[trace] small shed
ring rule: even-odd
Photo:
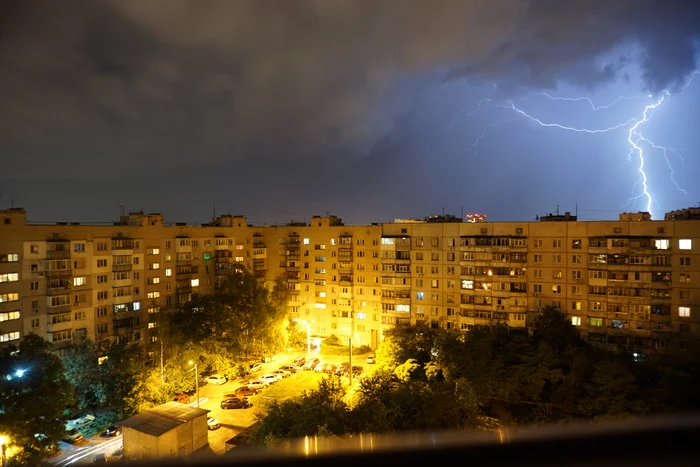
[[[208,430],[207,421],[209,410],[192,407],[176,402],[169,402],[147,410],[121,422],[123,437],[123,446],[124,458],[128,460],[139,460],[158,459],[172,457],[185,457],[208,444]]]

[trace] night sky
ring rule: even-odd
[[[30,220],[100,222],[117,220],[122,205],[126,211],[162,212],[168,221],[207,222],[214,212],[246,215],[254,223],[281,223],[330,212],[353,224],[390,221],[397,217],[421,217],[439,213],[482,212],[495,221],[528,220],[556,210],[577,211],[581,219],[616,219],[619,212],[647,210],[638,152],[630,152],[629,130],[643,118],[644,108],[665,98],[631,138],[643,151],[653,217],[700,202],[700,130],[700,76],[695,72],[700,54],[700,1],[590,0],[429,0],[234,0],[2,1],[0,9],[0,207],[27,207]],[[592,100],[553,100],[549,96]]]

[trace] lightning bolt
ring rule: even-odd
[[[593,111],[595,111],[607,109],[624,100],[628,100],[641,99],[643,96],[621,96],[617,98],[610,103],[605,105],[596,106],[590,97],[555,97],[545,92],[542,92],[538,95],[542,95],[553,101],[559,101],[574,102],[583,101],[587,102]],[[530,98],[534,96],[531,95],[520,99],[521,101]]]
[[[646,210],[651,213],[653,202],[652,194],[649,190],[648,178],[645,168],[646,164],[644,146],[660,151],[670,171],[670,177],[676,189],[687,196],[688,192],[680,186],[675,177],[675,172],[668,156],[668,151],[675,151],[674,149],[659,145],[645,137],[641,132],[641,127],[650,121],[655,111],[662,106],[671,95],[666,89],[655,102],[645,105],[640,117],[632,118],[612,126],[603,128],[588,128],[576,127],[553,122],[546,122],[536,117],[515,105],[513,101],[507,101],[507,105],[491,105],[491,99],[485,98],[480,100],[476,108],[466,116],[471,116],[482,109],[483,104],[488,104],[493,107],[507,109],[519,114],[516,118],[487,125],[482,132],[466,150],[472,153],[493,127],[521,119],[526,119],[540,126],[578,133],[593,134],[606,133],[629,127],[627,137],[627,141],[630,147],[628,154],[628,162],[636,154],[639,160],[638,172],[640,176],[639,180],[633,185],[633,191],[641,184],[641,193],[629,199],[626,206],[642,198],[646,198]],[[624,100],[642,99],[642,96],[620,96],[608,104],[596,106],[590,97],[556,97],[544,92],[537,94],[543,96],[553,101],[576,102],[582,101],[587,102],[593,112],[607,109]],[[695,70],[690,76],[679,92],[687,88],[692,82],[695,76],[700,74],[700,70]],[[519,100],[521,101],[534,96],[530,95]],[[652,94],[646,97],[651,98]]]
[[[632,151],[638,153],[640,163],[638,170],[641,177],[642,193],[633,200],[640,199],[643,195],[647,200],[647,212],[652,213],[652,197],[648,190],[648,179],[644,169],[645,163],[644,153],[642,147],[637,144],[645,139],[638,131],[638,128],[650,120],[649,112],[658,108],[664,103],[666,96],[671,96],[666,90],[655,103],[646,105],[642,114],[642,118],[635,123],[630,129],[628,133],[628,142],[633,147]]]

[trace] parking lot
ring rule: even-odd
[[[224,454],[226,441],[240,433],[255,423],[260,415],[264,414],[265,406],[273,400],[282,400],[299,396],[304,391],[314,389],[325,375],[307,371],[300,371],[282,382],[276,383],[250,399],[254,404],[252,408],[224,410],[219,407],[224,394],[232,392],[248,383],[287,364],[291,364],[299,356],[307,357],[306,352],[278,354],[272,362],[262,363],[260,369],[245,378],[228,381],[222,385],[210,384],[200,387],[199,407],[210,411],[209,415],[217,419],[221,425],[219,429],[208,431],[209,441],[208,453]],[[80,445],[69,445],[61,442],[61,454],[49,462],[59,465],[91,463],[94,455],[101,452],[108,454],[121,447],[121,436],[109,439],[91,439]],[[325,362],[337,365],[348,361],[349,357],[336,355],[325,356],[311,355]],[[362,376],[369,374],[374,366],[365,364],[366,354],[353,359],[353,366],[363,366]],[[194,399],[188,405],[196,407],[198,402]],[[353,388],[348,392],[352,393],[357,386],[358,377]],[[344,380],[347,385],[347,377]]]

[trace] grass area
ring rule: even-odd
[[[254,406],[264,407],[273,400],[282,401],[299,397],[305,391],[317,388],[320,381],[329,375],[322,373],[318,373],[311,371],[299,371],[265,389],[257,395],[249,398]]]

